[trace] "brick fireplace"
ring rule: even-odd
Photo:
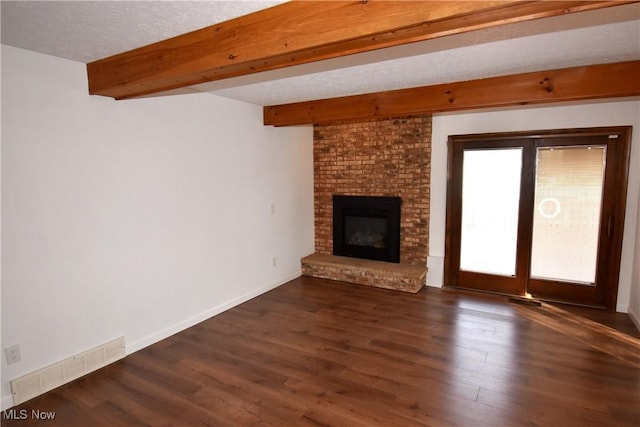
[[[424,285],[428,247],[429,199],[431,138],[431,116],[421,116],[409,118],[319,125],[314,126],[314,178],[315,254],[302,260],[302,274],[381,287],[415,292]],[[402,201],[400,232],[400,264],[337,257],[333,255],[333,195],[400,197]]]

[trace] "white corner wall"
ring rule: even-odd
[[[630,170],[620,276],[618,289],[617,310],[623,312],[631,311],[640,314],[640,271],[638,271],[638,256],[635,252],[636,242],[640,235],[636,230],[639,222],[638,203],[640,178],[640,101],[605,101],[578,105],[546,106],[536,106],[434,115],[433,122],[431,171],[430,234],[427,285],[439,287],[443,286],[443,270],[445,235],[447,152],[447,140],[449,135],[530,130],[633,125]],[[633,294],[635,301],[630,301]]]
[[[2,409],[11,406],[9,380],[123,335],[131,353],[300,275],[300,258],[313,252],[313,180],[311,127],[275,128],[262,126],[262,107],[204,94],[120,101],[88,95],[85,65],[2,45],[2,337],[2,348],[19,343],[23,361],[8,366],[2,356]]]
[[[640,185],[635,188],[638,198],[638,207],[635,246],[635,257],[633,263],[633,269],[631,283],[630,299],[628,313],[638,329],[640,330]],[[630,166],[640,171],[640,156],[637,156],[635,165]],[[630,191],[634,191],[632,188]]]

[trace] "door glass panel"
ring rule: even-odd
[[[460,270],[510,276],[514,276],[516,268],[516,253],[522,160],[522,148],[507,148],[509,149],[464,150],[463,155],[462,212]]]
[[[606,153],[606,146],[573,146],[571,147],[545,147],[537,149],[537,157],[531,269],[531,277],[588,284],[595,284],[595,279]]]

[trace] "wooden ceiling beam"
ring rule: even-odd
[[[632,1],[409,1],[362,0],[358,1],[293,1],[87,64],[89,93],[121,99],[147,95],[207,82],[301,64],[510,23],[624,4]]]
[[[536,72],[406,89],[281,105],[264,107],[264,125],[285,126],[307,124],[319,124],[355,120],[379,119],[471,109],[610,98],[640,96],[640,60]]]

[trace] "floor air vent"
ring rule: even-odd
[[[11,388],[15,405],[22,403],[98,369],[123,358],[126,354],[124,336],[63,360],[46,367],[20,377],[11,381]]]

